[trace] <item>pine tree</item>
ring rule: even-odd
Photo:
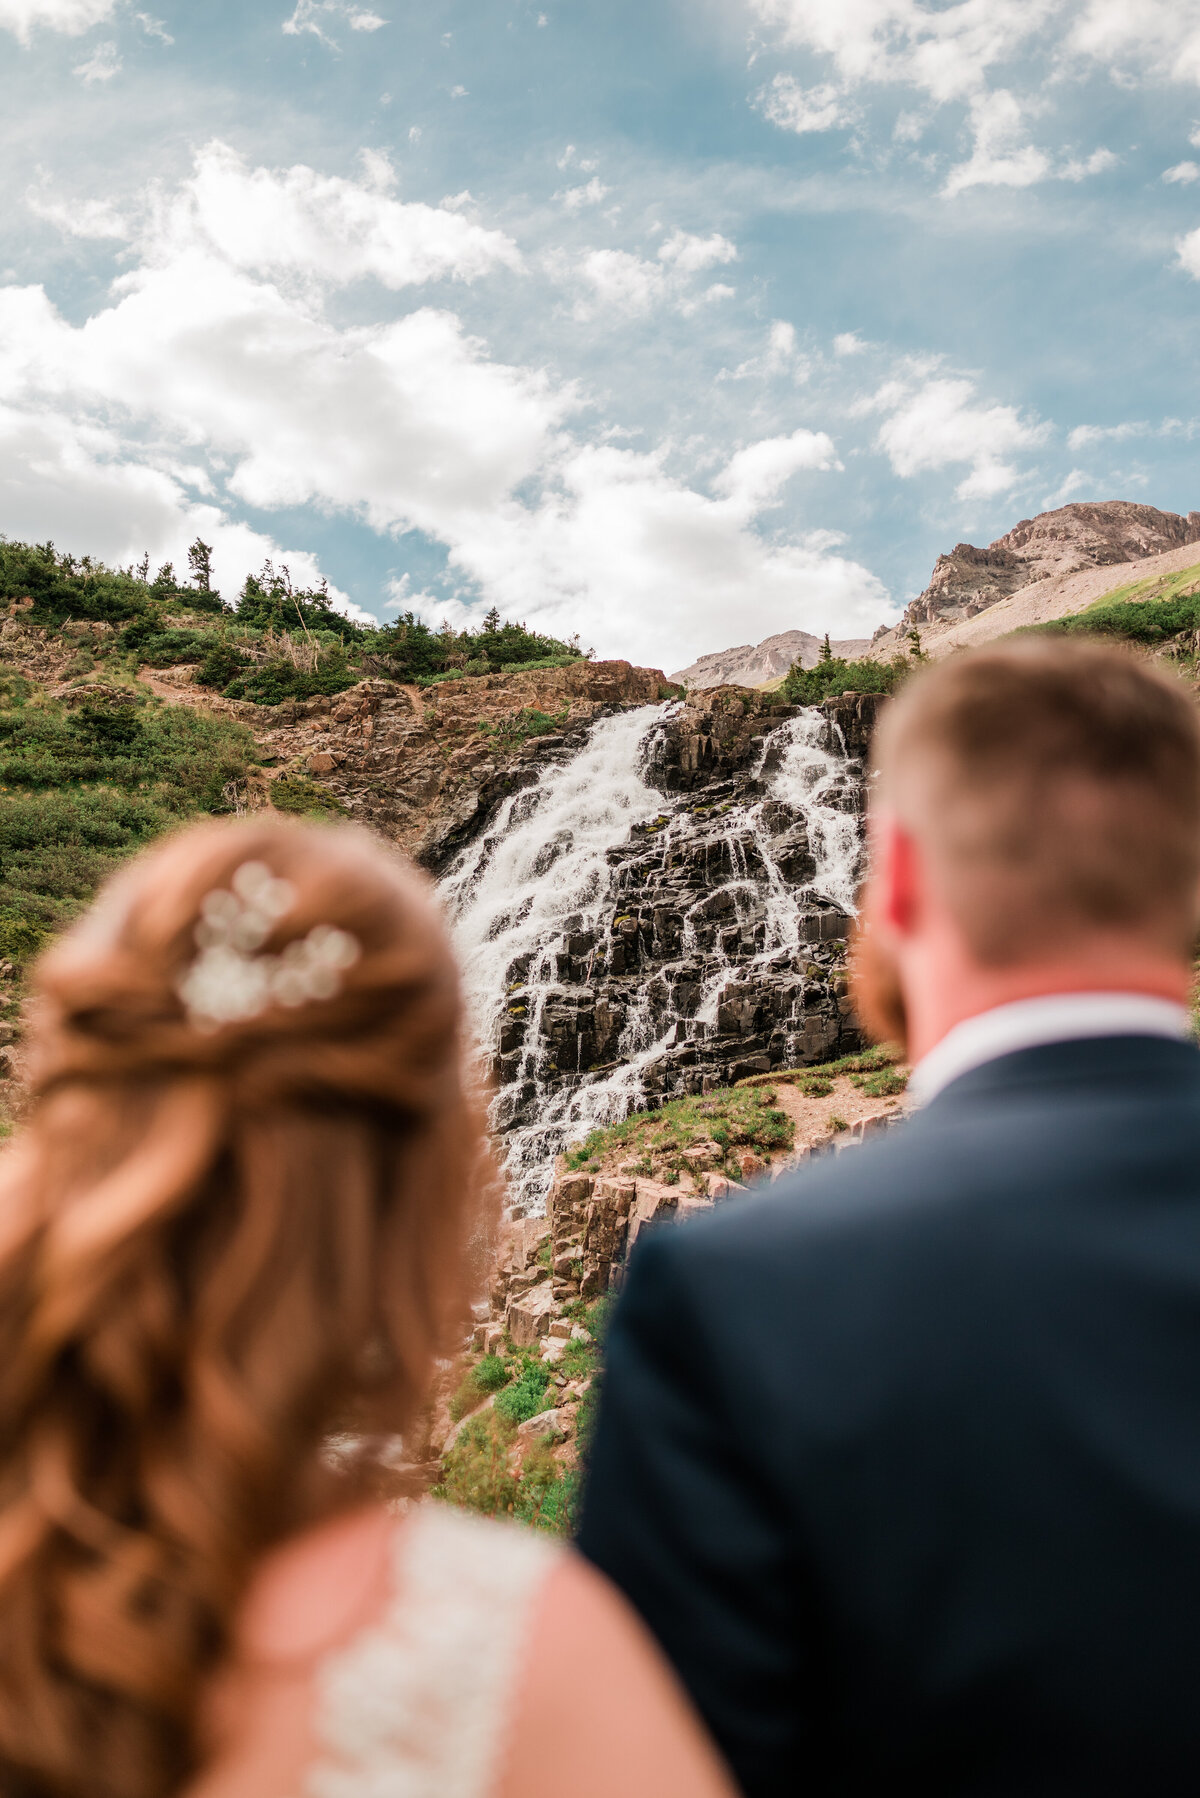
[[[497,608],[493,606],[483,619],[482,628],[484,632],[498,632],[501,628],[501,619]]]
[[[819,661],[822,663],[830,663],[833,659],[829,633],[827,631],[824,636],[819,655]]]
[[[211,592],[211,569],[212,548],[198,537],[187,552],[192,581],[200,590],[206,593]]]

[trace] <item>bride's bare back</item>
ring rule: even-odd
[[[186,1798],[373,1798],[384,1791],[414,1798],[606,1798],[731,1798],[732,1789],[660,1654],[626,1604],[585,1562],[534,1534],[424,1505],[400,1521],[377,1509],[361,1511],[299,1537],[271,1556],[251,1588],[230,1667],[213,1686],[206,1710],[211,1761]]]

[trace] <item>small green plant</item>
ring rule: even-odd
[[[838,1114],[830,1114],[827,1121],[828,1129],[835,1134],[845,1132],[849,1127],[847,1121]]]
[[[519,1365],[515,1378],[498,1393],[495,1402],[495,1410],[500,1417],[515,1426],[524,1422],[546,1408],[545,1403],[548,1374],[547,1366],[532,1356],[526,1356]]]
[[[276,810],[292,815],[324,817],[348,817],[347,809],[335,795],[305,774],[293,772],[278,777],[271,783],[270,792],[271,801]]]

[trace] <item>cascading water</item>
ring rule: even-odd
[[[842,936],[852,907],[860,848],[856,777],[825,713],[805,710],[766,734],[740,781],[707,784],[700,793],[665,793],[675,706],[642,707],[598,722],[581,751],[544,772],[538,785],[508,798],[484,835],[464,851],[443,881],[478,1037],[495,1070],[498,1088],[492,1124],[503,1141],[513,1203],[536,1209],[550,1183],[555,1155],[568,1144],[644,1103],[788,1060],[811,1060],[835,1046],[843,1026],[820,962],[823,938]]]

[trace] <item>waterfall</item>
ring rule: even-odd
[[[594,1127],[612,1122],[671,1090],[699,1090],[698,1060],[729,1035],[729,995],[785,992],[780,1027],[793,1054],[813,995],[801,969],[814,951],[807,931],[826,901],[851,914],[860,848],[855,786],[843,745],[825,746],[833,727],[822,711],[804,711],[767,734],[741,800],[715,807],[696,803],[697,794],[661,793],[651,782],[674,705],[642,707],[598,721],[575,756],[545,768],[537,785],[507,799],[484,834],[461,854],[441,883],[464,973],[466,998],[482,1052],[498,1072],[491,1124],[504,1145],[506,1173],[515,1205],[534,1210],[549,1186],[555,1155]],[[648,890],[664,899],[652,916],[678,918],[678,933],[646,946]],[[806,880],[794,877],[797,853],[813,871]],[[725,878],[707,878],[715,853]]]

